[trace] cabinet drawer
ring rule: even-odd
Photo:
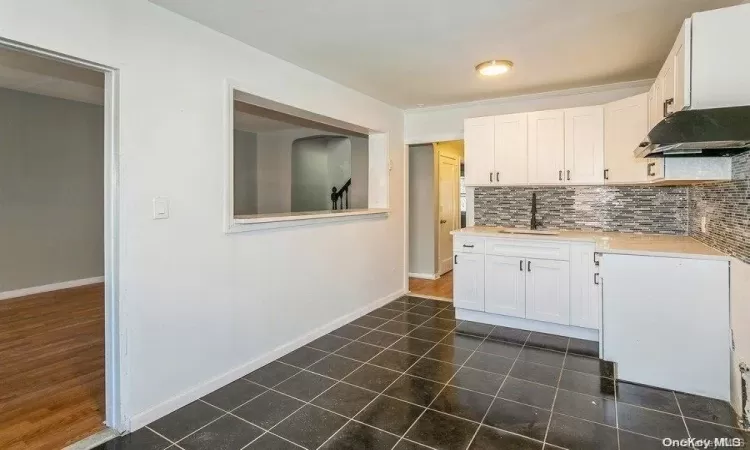
[[[569,261],[570,257],[570,244],[551,241],[547,241],[503,239],[486,239],[486,254],[491,255],[514,256],[525,258],[547,259],[552,260]]]
[[[473,253],[485,253],[485,239],[481,237],[469,236],[460,236],[454,235],[453,240],[453,248],[454,252]]]

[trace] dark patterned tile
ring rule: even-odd
[[[398,321],[418,325],[420,325],[427,321],[431,317],[425,315],[407,312],[393,318],[394,321]]]
[[[415,329],[419,327],[419,325],[396,321],[390,321],[381,326],[376,330],[401,335],[405,335],[409,333]]]
[[[398,442],[399,438],[393,435],[360,423],[354,422],[349,422],[328,441],[320,449],[351,450],[360,450],[364,449],[373,450],[389,450]]]
[[[566,354],[551,350],[527,347],[524,347],[519,354],[518,359],[525,361],[557,367],[562,367],[565,356]]]
[[[387,349],[368,362],[368,363],[378,366],[401,372],[404,372],[421,358],[419,356],[408,353]]]
[[[389,320],[403,313],[400,311],[396,311],[391,309],[383,308],[375,309],[366,315],[374,317]]]
[[[356,419],[367,424],[386,431],[400,435],[403,435],[422,413],[424,408],[396,399],[384,396],[380,396],[366,408],[357,415]]]
[[[225,411],[231,410],[259,395],[266,391],[266,389],[258,385],[243,379],[239,379],[203,397],[202,400]]]
[[[426,316],[433,316],[439,312],[443,308],[438,308],[422,304],[413,307],[409,312],[411,313],[420,314]]]
[[[439,329],[447,331],[453,330],[456,326],[458,322],[454,319],[448,319],[433,317],[424,323],[423,325],[432,328]]]
[[[561,336],[536,332],[532,332],[525,345],[563,352],[567,351],[569,338]]]
[[[479,425],[478,424],[454,417],[432,410],[427,410],[417,421],[407,434],[406,437],[414,441],[422,443],[432,448],[440,450],[463,449],[467,447],[471,441]]]
[[[463,365],[472,354],[472,351],[442,344],[437,344],[435,347],[425,354],[424,357],[459,365]]]
[[[285,395],[273,391],[269,391],[232,412],[233,414],[246,420],[264,429],[269,429],[287,417],[292,413],[304,405],[304,403]]]
[[[506,400],[500,398],[496,398],[490,409],[484,422],[487,425],[503,430],[522,435],[539,440],[544,440],[545,434],[549,420],[550,412],[546,410]]]
[[[355,341],[337,351],[336,354],[357,360],[363,362],[367,361],[381,352],[384,348]]]
[[[615,403],[614,399],[603,397],[595,397],[564,390],[558,390],[554,406],[555,412],[611,426],[617,426],[617,416]]]
[[[508,450],[542,450],[543,446],[542,442],[533,440],[490,427],[482,425],[468,450],[495,450],[499,449]]]
[[[172,444],[146,427],[138,430],[123,436],[119,436],[114,439],[109,441],[94,448],[93,450],[164,450]]]
[[[298,373],[301,369],[288,365],[274,361],[266,365],[245,376],[244,378],[267,387],[272,387]]]
[[[387,304],[383,306],[383,308],[388,309],[390,309],[398,311],[402,313],[407,311],[413,307],[414,305],[407,303],[406,303],[399,301],[394,301],[392,302]]]
[[[678,406],[672,391],[625,382],[619,381],[617,382],[618,402],[626,403],[647,408],[675,414],[680,414]]]
[[[265,432],[259,428],[231,415],[226,415],[216,421],[201,429],[179,442],[179,446],[186,450],[213,450],[217,449],[236,450],[242,449]]]
[[[605,361],[596,358],[592,358],[578,355],[568,354],[565,359],[564,366],[565,369],[577,371],[610,378],[614,378],[614,363]]]
[[[298,367],[303,368],[308,367],[328,355],[327,352],[322,351],[308,347],[301,347],[281,357],[278,361]]]
[[[330,378],[341,379],[343,378],[359,367],[362,363],[358,361],[333,354],[331,354],[320,361],[310,366],[308,370]]]
[[[620,450],[662,450],[665,448],[662,444],[662,440],[633,433],[623,430],[618,430],[619,438]]]
[[[475,350],[479,347],[483,340],[482,338],[478,338],[473,336],[463,335],[451,332],[439,343],[451,346],[471,350]]]
[[[400,376],[399,372],[386,369],[372,365],[366,364],[345,378],[346,382],[372,391],[381,392]]]
[[[403,297],[402,296],[399,300],[412,305],[418,305],[422,303],[427,299],[423,297],[421,297],[408,295]]]
[[[550,424],[547,436],[547,442],[565,448],[585,450],[618,450],[617,429],[592,422],[585,421],[575,418],[559,414],[553,414]]]
[[[562,370],[559,368],[537,364],[525,361],[517,360],[513,366],[513,368],[510,374],[513,377],[547,385],[556,387]]]
[[[683,415],[691,418],[698,419],[733,427],[738,425],[739,419],[729,403],[722,401],[705,397],[682,393],[675,393]]]
[[[480,422],[489,408],[493,400],[492,396],[487,395],[476,392],[458,388],[453,386],[446,386],[444,390],[436,398],[430,407],[432,409],[464,418],[478,422]]]
[[[510,343],[486,340],[478,347],[477,351],[485,353],[512,359],[517,358],[522,349],[521,346]]]
[[[408,375],[403,375],[384,392],[384,394],[402,400],[422,406],[428,406],[443,388],[444,385],[433,381]]]
[[[750,442],[750,432],[740,430],[736,428],[728,427],[717,424],[686,418],[686,423],[692,437],[700,439],[709,439],[720,438],[739,439],[744,440],[745,446]]]
[[[621,429],[659,438],[673,438],[678,439],[689,437],[681,416],[674,415],[641,408],[636,406],[620,403],[617,410],[619,425]]]
[[[441,311],[435,315],[436,318],[445,319],[455,319],[455,310],[451,309],[446,309]]]
[[[274,435],[267,433],[254,441],[254,442],[243,450],[297,450],[303,448]]]
[[[333,385],[336,381],[308,372],[302,372],[282,383],[274,389],[298,399],[305,401],[309,401]]]
[[[402,439],[392,450],[430,450],[430,448],[417,443],[416,443]]]
[[[325,335],[311,342],[306,346],[328,352],[333,352],[337,350],[351,342],[351,340],[337,336],[329,334],[330,335]]]
[[[498,394],[498,397],[545,409],[551,409],[555,398],[555,388],[509,377],[508,377],[503,384]]]
[[[387,322],[387,320],[366,315],[351,322],[351,324],[359,326],[373,329],[377,328]]]
[[[523,345],[531,333],[529,331],[499,326],[496,326],[487,337],[488,340],[501,341]]]
[[[599,377],[574,371],[563,370],[559,384],[559,388],[594,396],[601,396],[614,397],[615,391],[615,385],[613,379]]]
[[[467,321],[463,321],[456,327],[455,332],[460,334],[472,336],[482,338],[484,338],[490,334],[494,327],[493,325],[475,322]]]
[[[312,401],[312,403],[322,408],[333,411],[348,417],[353,417],[371,401],[375,398],[377,394],[349,384],[343,383],[339,383]]]
[[[422,358],[407,371],[408,374],[428,379],[442,383],[448,382],[453,376],[460,366],[431,359]]]
[[[369,333],[359,338],[358,341],[365,343],[382,347],[387,347],[391,345],[400,339],[401,339],[401,336],[394,334],[376,330],[374,330]]]
[[[370,329],[368,328],[358,326],[349,324],[347,324],[329,333],[332,335],[354,340],[357,339],[365,334],[369,333]]]
[[[507,374],[513,365],[514,361],[513,359],[506,358],[498,356],[476,352],[464,363],[466,367],[493,372],[499,374]]]
[[[422,326],[409,333],[410,337],[421,339],[429,341],[436,343],[442,340],[448,333],[447,331]]]
[[[463,366],[450,381],[450,385],[472,390],[494,396],[497,392],[506,376],[472,369]]]
[[[447,301],[441,300],[429,299],[425,298],[420,304],[420,305],[433,307],[439,310],[447,307],[451,307],[452,303]]]
[[[568,349],[568,353],[597,358],[599,357],[599,343],[595,341],[586,340],[574,338],[571,338],[569,344]]]
[[[223,412],[212,406],[200,401],[195,401],[157,420],[149,425],[150,428],[165,437],[173,441],[176,441],[200,428],[224,414]]]
[[[304,447],[311,448],[316,448],[322,444],[347,422],[346,418],[311,405],[307,405],[274,427],[272,431],[276,434],[285,438]]]
[[[401,339],[392,345],[390,349],[408,353],[419,356],[423,355],[434,347],[435,343],[433,342],[410,337],[408,336]]]

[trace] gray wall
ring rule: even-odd
[[[99,276],[103,276],[104,137],[103,107],[15,91],[0,89],[0,292]]]
[[[238,130],[234,130],[234,214],[248,215],[258,213],[258,176],[257,153],[257,134]]]
[[[435,236],[435,221],[436,217],[435,204],[435,156],[432,144],[409,146],[409,273],[436,274]]]
[[[315,137],[295,140],[292,146],[292,197],[291,204],[292,212],[319,211],[331,209],[330,193],[333,186],[340,188],[352,177],[351,168],[352,163],[351,140],[346,137]],[[349,203],[351,208],[352,202],[350,194]]]

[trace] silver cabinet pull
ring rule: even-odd
[[[562,176],[563,178],[563,172],[561,169],[559,172],[559,181],[562,181],[563,180]]]
[[[528,261],[527,264],[527,271],[530,272],[531,272],[531,261]]]
[[[599,285],[600,284],[599,279],[599,273],[595,273],[594,276],[594,283],[595,285]]]
[[[605,169],[604,172],[604,179],[607,180],[609,179],[609,169]]]
[[[523,268],[523,262],[525,261],[521,260],[519,262],[519,267],[520,271],[524,272],[522,271],[524,270]]]
[[[458,255],[454,255],[454,264],[457,264],[458,263],[457,258]]]
[[[474,248],[474,245],[472,244],[463,244],[463,247],[468,248]]]
[[[499,172],[500,171],[496,172],[496,182],[499,182]]]
[[[490,183],[494,182],[493,181],[493,175],[491,171],[489,175]]]
[[[569,170],[567,170],[567,180],[570,181],[571,179],[571,171]]]
[[[671,114],[668,110],[669,105],[672,105],[674,102],[674,98],[668,98],[670,99],[666,99],[663,104],[663,117],[665,117],[665,118]]]
[[[651,171],[651,167],[655,167],[656,163],[648,163],[646,167],[647,169],[647,176],[655,176],[656,174]]]

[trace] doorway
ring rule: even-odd
[[[112,69],[50,52],[0,40],[0,203],[4,212],[0,218],[0,247],[9,250],[0,255],[0,405],[0,448],[61,448],[110,427],[122,429],[119,405],[119,365],[116,281],[117,227],[117,171],[116,72]]]
[[[447,141],[428,144],[409,146],[409,173],[408,182],[409,204],[409,289],[411,293],[452,300],[453,240],[451,232],[462,227],[461,172],[463,156],[463,141]]]

